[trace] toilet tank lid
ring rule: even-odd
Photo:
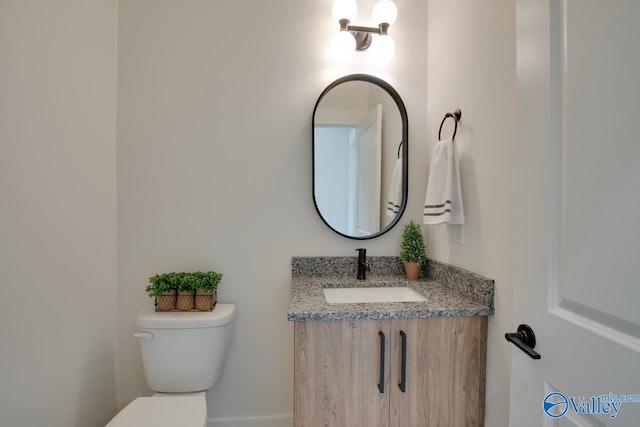
[[[170,397],[140,397],[134,400],[112,419],[106,427],[120,427],[143,426],[165,427],[186,426],[200,427],[206,424],[207,413],[206,406],[206,401],[204,397],[192,396],[174,396]]]
[[[211,312],[192,311],[184,312],[177,311],[167,312],[156,312],[153,306],[145,307],[137,316],[137,326],[142,328],[151,329],[170,329],[203,328],[223,326],[229,323],[233,320],[235,309],[235,304],[217,304]]]

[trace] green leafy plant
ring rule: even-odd
[[[161,295],[165,292],[175,289],[177,289],[177,286],[172,279],[171,274],[173,273],[166,274],[156,275],[149,278],[149,285],[146,287],[146,291],[149,296],[153,298]]]
[[[203,272],[187,273],[184,280],[185,280],[191,283],[191,289],[201,289],[207,292],[215,291],[217,288],[222,278],[222,274],[210,271],[212,272]]]
[[[426,259],[426,250],[421,227],[412,220],[411,219],[410,223],[404,226],[401,245],[401,259],[405,262],[424,262]]]
[[[151,298],[159,296],[164,292],[174,289],[178,289],[184,291],[194,291],[197,289],[202,289],[208,292],[216,290],[222,278],[222,274],[213,271],[207,272],[201,272],[173,272],[156,275],[149,278],[149,284],[146,288],[147,293]]]

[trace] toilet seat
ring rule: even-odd
[[[115,416],[106,427],[206,427],[207,417],[206,400],[204,396],[173,396],[167,397],[155,396],[153,397],[139,397],[132,402]]]

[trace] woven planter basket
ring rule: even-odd
[[[176,309],[177,290],[176,289],[165,292],[156,298],[155,307],[156,305],[156,311],[171,311]]]
[[[195,305],[195,291],[184,291],[178,290],[178,293],[176,305],[177,310],[182,311],[189,311],[194,309]]]
[[[213,291],[207,292],[201,289],[197,289],[195,299],[195,306],[196,310],[201,311],[212,311],[215,306],[217,302],[217,291]]]

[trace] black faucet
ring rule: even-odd
[[[359,249],[355,249],[359,252],[358,261],[358,268],[357,279],[360,280],[365,280],[366,278],[365,272],[370,270],[370,269],[366,262],[366,249],[364,248],[357,248]]]

